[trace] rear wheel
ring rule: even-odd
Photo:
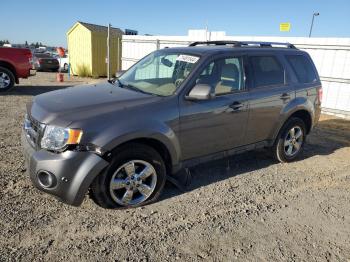
[[[14,86],[15,82],[15,77],[13,73],[9,70],[7,68],[1,67],[0,68],[0,92],[2,92],[6,91],[10,89]]]
[[[129,144],[119,149],[112,160],[108,168],[94,180],[91,186],[91,196],[96,203],[102,207],[107,208],[135,207],[144,205],[154,201],[158,198],[165,184],[166,178],[166,170],[164,162],[162,158],[156,150],[148,146],[139,144]]]
[[[63,71],[68,71],[68,64],[65,63],[63,69],[65,70]]]
[[[299,118],[291,118],[285,123],[280,132],[278,136],[272,149],[275,158],[280,162],[290,162],[296,159],[302,153],[304,144],[306,139],[305,124],[303,120]]]

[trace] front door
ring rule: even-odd
[[[244,144],[245,132],[248,116],[248,93],[245,88],[245,77],[243,68],[243,57],[238,57],[232,56],[220,58],[210,61],[203,71],[199,74],[196,80],[195,84],[207,84],[211,86],[215,93],[215,98],[199,101],[191,101],[180,98],[180,141],[183,159],[184,160],[207,155],[240,146]]]

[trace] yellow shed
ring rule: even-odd
[[[77,22],[67,33],[68,50],[69,54],[69,60],[71,68],[71,73],[74,75],[91,76],[96,77],[103,76],[107,76],[107,66],[106,62],[107,52],[107,39],[108,29],[107,27],[98,25],[81,22]],[[112,27],[110,33],[110,49],[111,71],[111,75],[120,70],[121,70],[121,40],[124,33],[121,29]]]

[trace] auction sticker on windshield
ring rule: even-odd
[[[195,56],[181,54],[181,55],[178,56],[176,60],[179,61],[181,61],[189,63],[196,63],[199,59],[199,57]]]

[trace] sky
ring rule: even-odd
[[[251,0],[247,1],[225,0],[177,0],[173,1],[161,0],[126,0],[122,1],[114,0],[72,0],[50,1],[38,0],[34,1],[22,0],[15,1],[2,1],[1,5],[0,28],[0,40],[8,39],[11,43],[38,42],[49,45],[66,47],[66,33],[69,29],[77,21],[106,25],[110,23],[115,27],[138,30],[140,34],[165,35],[187,35],[188,29],[204,29],[207,23],[209,31],[226,31],[226,35],[287,36],[298,36],[303,37],[308,36],[313,12],[320,12],[319,16],[314,19],[313,37],[350,37],[350,0],[295,0],[291,1],[281,0]],[[291,22],[291,32],[279,32],[279,26],[280,22]]]

